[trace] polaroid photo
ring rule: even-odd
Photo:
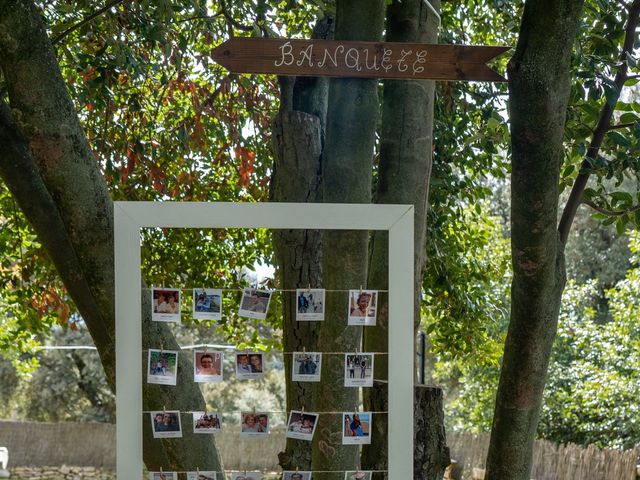
[[[151,349],[149,350],[148,359],[147,383],[152,384],[170,385],[175,386],[176,384],[178,357],[178,351]]]
[[[236,353],[236,375],[238,379],[261,379],[264,375],[263,353],[259,352],[250,352],[246,353]]]
[[[316,352],[293,352],[292,377],[292,381],[305,382],[319,382],[321,377],[321,365],[322,353]]]
[[[372,353],[345,353],[344,384],[347,387],[373,387],[374,354]]]
[[[324,321],[325,289],[297,289],[296,292],[297,303],[296,320],[299,321]]]
[[[215,289],[201,288],[193,290],[193,310],[192,315],[194,319],[207,320],[221,320],[222,316],[222,289]]]
[[[269,416],[267,412],[241,412],[241,430],[240,437],[259,437],[268,435],[269,431]]]
[[[282,480],[311,480],[312,471],[284,471],[283,473]]]
[[[311,441],[315,432],[316,427],[319,414],[292,410],[289,417],[286,436],[288,438]]]
[[[150,413],[152,425],[153,435],[154,438],[181,438],[182,434],[180,418],[180,411],[154,411]]]
[[[378,291],[372,290],[349,290],[349,302],[348,325],[363,326],[376,326],[376,321],[377,304],[378,296]]]
[[[216,472],[214,471],[197,471],[193,472],[187,472],[187,480],[216,480]]]
[[[180,289],[164,288],[152,288],[152,321],[181,323],[180,306]]]
[[[221,421],[222,423],[221,415],[217,412],[204,412],[192,411],[193,419],[193,433],[198,434],[212,434],[221,430]]]
[[[243,291],[243,295],[240,304],[238,315],[242,317],[252,318],[261,320],[265,320],[268,309],[272,293],[271,291],[246,288]]]
[[[232,480],[261,480],[262,476],[261,472],[233,472],[231,476]]]
[[[216,480],[216,472],[214,471],[197,471],[193,472],[187,472],[187,480]]]
[[[346,471],[345,474],[344,480],[371,480],[372,476],[372,472],[370,471]]]
[[[223,381],[223,353],[218,351],[209,352],[204,350],[194,350],[194,381],[198,383],[217,383]]]
[[[372,412],[356,412],[354,413],[343,413],[343,434],[342,443],[346,445],[350,445],[371,444],[371,438],[370,434],[372,426]]]
[[[175,472],[149,472],[149,480],[177,480],[177,473]]]

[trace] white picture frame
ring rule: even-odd
[[[140,229],[149,227],[176,228],[269,228],[273,229],[376,230],[387,231],[389,240],[389,319],[388,356],[389,368],[388,399],[389,424],[395,427],[388,430],[388,472],[390,480],[402,480],[413,477],[413,414],[414,334],[413,330],[414,222],[414,209],[412,205],[368,204],[352,204],[189,202],[114,202],[115,303],[116,307],[116,458],[118,478],[138,478],[143,471],[142,392],[142,326]]]

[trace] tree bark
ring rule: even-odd
[[[559,172],[563,157],[563,139],[566,111],[570,90],[570,58],[583,4],[582,0],[546,1],[526,1],[516,52],[509,64],[510,109],[512,150],[511,217],[513,270],[511,319],[506,341],[487,462],[486,478],[490,480],[526,480],[530,478],[533,442],[535,437],[551,348],[555,337],[561,296],[565,282],[564,254],[557,230]]]
[[[413,81],[385,80],[384,85],[380,161],[375,202],[393,204],[413,204],[415,225],[414,316],[413,321],[415,327],[419,326],[422,282],[425,258],[425,244],[428,190],[432,163],[434,81]],[[395,2],[388,8],[386,40],[390,42],[406,42],[437,43],[438,20],[421,0],[404,0]],[[372,235],[368,282],[370,289],[388,290],[388,233],[375,231]],[[386,470],[388,465],[386,432],[388,428],[387,416],[382,415],[375,418],[372,445],[363,447],[363,468],[374,470]],[[388,295],[381,292],[376,327],[365,329],[364,336],[365,351],[388,352]],[[365,391],[366,410],[386,411],[388,370],[386,354],[376,357],[374,387]],[[429,419],[444,430],[442,412]],[[435,455],[442,453],[437,443],[429,443],[426,447],[428,453],[433,447]],[[415,445],[417,458],[424,456],[424,445]],[[435,479],[440,469],[436,469],[427,473],[427,478]],[[418,411],[431,411],[425,406],[416,405],[416,417]],[[432,5],[439,10],[441,2],[435,1]],[[427,399],[425,395],[417,395],[416,400]],[[373,476],[382,478],[381,473]]]
[[[108,382],[115,388],[115,315],[114,290],[113,206],[105,183],[76,114],[37,8],[31,2],[0,0],[0,67],[5,76],[11,108],[0,104],[0,173],[24,212],[58,271],[87,326],[98,351]],[[147,413],[141,419],[147,434],[144,449],[144,459],[150,469],[159,466],[183,470],[201,468],[221,469],[213,441],[195,440],[186,430],[184,439],[158,441],[150,439],[150,421]],[[189,411],[204,403],[199,387],[192,381],[188,358],[179,370],[180,388],[145,386],[143,394],[145,410],[168,408]],[[143,302],[143,323],[147,328],[144,348],[163,344],[168,348],[178,347],[166,325],[149,322],[149,298]],[[156,447],[161,442],[162,450]]]
[[[414,405],[416,422],[414,433],[414,480],[433,480],[442,478],[446,468],[450,463],[450,453],[446,441],[444,425],[443,402],[443,393],[441,388],[419,385],[415,387]]]
[[[327,123],[327,136],[323,156],[323,201],[331,203],[371,203],[372,160],[374,151],[374,138],[378,112],[377,79],[331,79]],[[358,388],[344,388],[343,382],[334,380],[344,378],[344,352],[355,351],[361,346],[361,329],[346,325],[348,306],[346,290],[365,286],[368,254],[368,232],[344,231],[339,232],[325,232],[323,244],[323,272],[325,288],[336,292],[327,291],[325,318],[318,344],[321,352],[337,352],[324,355],[322,378],[315,395],[316,404],[324,406],[323,410],[339,412],[357,410]],[[342,418],[339,414],[320,415],[312,455],[314,465],[322,465],[325,472],[314,473],[315,480],[344,479],[344,470],[355,470],[359,465],[359,446],[342,446]],[[338,0],[336,7],[336,40],[380,40],[383,29],[385,6],[384,0]]]

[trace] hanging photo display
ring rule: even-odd
[[[263,475],[259,472],[234,472],[232,475],[232,480],[261,480]]]
[[[345,354],[344,381],[344,385],[347,387],[369,387],[373,386],[374,354],[372,353],[359,353],[349,353]]]
[[[221,320],[222,316],[222,289],[215,289],[201,288],[193,290],[193,319],[210,320]]]
[[[288,420],[286,437],[295,439],[311,441],[315,432],[317,421],[319,415],[315,413],[304,412],[300,411],[291,411]]]
[[[344,480],[371,480],[372,476],[372,472],[370,471],[362,472],[364,471],[346,471],[345,474]]]
[[[212,471],[197,471],[193,472],[187,472],[187,480],[216,480],[216,472]]]
[[[378,292],[374,290],[349,290],[349,302],[348,325],[361,326],[375,326],[376,322],[377,300]]]
[[[222,352],[216,351],[209,352],[205,350],[194,350],[194,381],[200,383],[217,383],[223,381],[223,371],[222,367],[223,363],[223,356]]]
[[[371,444],[371,438],[370,434],[372,430],[372,412],[356,412],[354,413],[343,413],[343,439],[342,443],[346,445],[361,444]]]
[[[325,289],[297,289],[296,292],[297,303],[296,320],[299,321],[324,321]]]
[[[292,381],[305,382],[319,382],[321,375],[321,364],[322,354],[318,352],[293,352],[292,377]]]
[[[171,288],[154,288],[152,290],[152,320],[155,321],[181,323],[180,308],[180,290]]]
[[[249,437],[256,436],[266,436],[269,432],[269,415],[265,412],[241,412],[241,436],[245,436]]]
[[[192,412],[193,418],[193,433],[200,434],[212,434],[221,430],[221,415],[217,412],[199,412]]]
[[[262,320],[266,319],[266,314],[268,310],[272,292],[271,291],[246,288],[243,291],[243,295],[240,304],[238,315],[242,317],[251,318]]]
[[[177,375],[178,352],[174,351],[154,349],[150,349],[148,353],[147,383],[154,384],[171,385],[175,386]]]
[[[177,480],[177,473],[175,472],[149,472],[149,480]]]
[[[247,353],[236,353],[236,375],[238,379],[259,379],[263,378],[264,374],[263,354],[259,352],[251,352]]]
[[[311,480],[311,476],[312,472],[310,471],[284,471],[283,473],[282,480]]]
[[[150,413],[154,438],[181,438],[182,434],[180,418],[180,411],[154,411]]]

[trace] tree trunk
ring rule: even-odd
[[[414,480],[433,480],[442,478],[446,468],[450,463],[450,453],[446,443],[443,408],[443,393],[441,388],[420,385],[415,387],[414,402],[415,416],[416,420],[414,434]]]
[[[327,123],[327,135],[323,158],[323,201],[331,203],[371,203],[372,158],[374,151],[375,128],[378,117],[378,82],[374,79],[340,79],[331,79]],[[344,378],[344,352],[355,351],[361,346],[361,329],[346,325],[348,306],[346,290],[365,286],[368,254],[368,232],[353,231],[329,232],[324,234],[323,251],[323,272],[325,289],[332,290],[327,292],[325,317],[318,343],[321,352],[331,352],[323,357],[322,379],[315,394],[316,405],[322,405],[324,411],[353,411],[357,409],[358,388],[346,388],[340,379]],[[345,470],[355,470],[359,465],[359,447],[352,445],[342,446],[342,416],[337,413],[320,416],[313,448],[313,464],[322,466],[323,472],[314,473],[314,480],[343,480]],[[336,7],[336,40],[380,40],[383,29],[385,6],[384,0],[338,0]]]
[[[115,315],[114,292],[113,208],[106,185],[90,148],[59,70],[56,58],[45,31],[39,12],[31,2],[0,0],[0,63],[7,85],[11,110],[2,104],[0,110],[0,173],[50,256],[87,326],[97,348],[109,385],[115,387]],[[200,468],[221,469],[213,441],[195,440],[186,428],[184,439],[166,440],[150,440],[150,416],[144,413],[141,419],[147,433],[144,449],[144,459],[150,469],[160,466],[182,470]],[[189,411],[204,403],[199,387],[190,377],[189,360],[181,361],[180,387],[144,386],[143,407],[145,411],[167,408]],[[150,300],[143,301],[143,323],[147,328],[144,348],[156,348],[163,343],[168,349],[178,347],[166,326],[149,320]],[[156,448],[162,442],[162,450]]]
[[[487,480],[526,480],[530,478],[533,442],[535,437],[551,348],[555,337],[560,301],[565,279],[563,248],[557,229],[559,172],[564,153],[562,144],[567,104],[570,91],[569,76],[570,59],[578,22],[582,11],[582,0],[546,1],[526,1],[517,49],[509,65],[510,107],[512,152],[511,215],[513,271],[511,320],[506,341],[487,462]]]
[[[384,84],[380,161],[375,203],[414,204],[415,238],[414,242],[415,254],[414,287],[415,302],[413,325],[418,327],[420,320],[421,290],[425,257],[426,220],[428,189],[432,164],[434,81],[418,81],[386,80]],[[388,9],[386,41],[393,42],[437,43],[438,19],[425,5],[422,0],[395,1]],[[372,236],[368,283],[371,289],[388,290],[388,232],[374,232]],[[374,470],[386,470],[388,465],[387,456],[387,417],[381,414],[374,423],[375,433],[372,437],[372,444],[363,448],[363,468]],[[388,296],[384,292],[380,297],[377,325],[373,328],[366,328],[364,334],[365,351],[388,352]],[[387,399],[387,356],[381,355],[376,358],[374,388],[365,391],[365,409],[376,411],[386,411]],[[441,413],[429,419],[444,430]],[[428,451],[433,448],[435,454],[441,453],[437,442],[426,445]],[[423,446],[416,444],[416,455],[422,457],[424,453]],[[426,478],[437,478],[437,469],[428,473]],[[431,411],[425,406],[417,405],[417,411]],[[425,395],[417,395],[416,400],[427,399]],[[432,3],[439,10],[439,1]],[[373,477],[383,477],[379,474]]]

